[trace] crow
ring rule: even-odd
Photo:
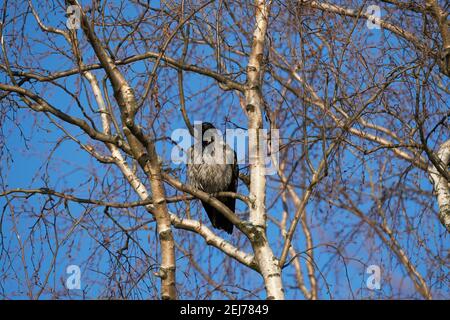
[[[202,122],[202,141],[196,141],[197,147],[195,145],[188,149],[188,153],[187,176],[189,184],[196,188],[208,193],[216,193],[226,191],[236,192],[238,185],[239,168],[237,162],[237,157],[235,151],[223,141],[222,137],[211,123],[207,122]],[[213,226],[218,229],[221,229],[231,234],[233,230],[233,224],[219,211],[210,205],[202,201],[203,206]],[[217,199],[223,203],[234,213],[236,199],[231,197],[217,197]]]

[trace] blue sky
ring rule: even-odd
[[[120,260],[124,268],[116,268],[117,261],[108,251],[113,252],[125,244],[126,238],[112,221],[107,218],[102,207],[86,211],[86,207],[72,202],[59,204],[52,212],[47,196],[34,195],[25,201],[16,200],[12,203],[20,214],[17,225],[23,241],[32,228],[37,228],[36,237],[27,241],[24,255],[31,281],[44,278],[49,270],[49,285],[62,293],[61,297],[44,294],[40,298],[96,298],[105,296],[104,288],[108,277],[115,278],[122,276],[111,272],[118,270],[124,273],[149,268],[150,272],[137,285],[143,291],[130,290],[128,298],[154,298],[158,296],[159,279],[153,275],[160,257],[154,225],[149,225],[150,230],[143,230],[133,233],[134,238],[153,259],[146,260],[138,247],[131,245],[128,251],[129,259]],[[111,201],[129,201],[138,200],[128,186],[115,190],[120,179],[117,169],[99,163],[89,156],[72,141],[66,139],[53,148],[63,135],[45,116],[22,109],[12,113],[15,118],[9,118],[1,126],[7,140],[2,149],[0,177],[7,188],[37,188],[46,187],[60,191],[67,190],[79,197],[89,197],[96,194],[102,185],[111,185],[112,195]],[[321,226],[324,215],[336,215],[332,218],[344,225],[357,226],[358,222],[344,211],[311,201],[307,208],[310,217],[309,224],[313,226],[315,243],[319,246],[314,252],[322,298],[374,298],[387,296],[398,289],[382,285],[381,291],[370,291],[365,288],[367,266],[374,264],[382,266],[382,277],[390,277],[389,282],[401,288],[403,295],[415,292],[410,280],[399,285],[405,275],[404,269],[388,256],[381,244],[379,250],[368,253],[365,233],[356,235],[343,254],[346,263],[330,263],[343,259],[331,245],[352,236],[352,228],[340,230],[340,239],[333,233],[328,234]],[[265,298],[262,280],[256,272],[236,267],[236,263],[214,248],[206,246],[201,237],[176,230],[176,239],[183,239],[179,245],[196,252],[197,263],[211,274],[217,276],[216,282],[224,280],[237,297]],[[233,125],[224,121],[226,117],[232,118],[234,123],[246,128],[246,121],[235,95],[222,92],[211,79],[192,74],[185,78],[186,97],[213,84],[212,89],[186,100],[188,110],[200,108],[205,111],[202,116],[222,130]],[[10,275],[14,269],[19,278],[10,277],[0,280],[0,293],[12,298],[26,298],[23,265],[17,239],[13,232],[12,213],[5,197],[0,197],[2,212],[1,226],[3,248],[9,248],[8,252],[2,250],[0,254],[0,273]],[[98,233],[78,227],[75,234],[62,244],[54,268],[50,269],[52,248],[56,237],[60,239],[70,230],[61,227],[56,235],[39,223],[39,215],[43,207],[53,214],[47,217],[55,220],[51,223],[69,227],[71,219],[77,219],[84,213],[89,221],[110,230],[112,248],[99,247]],[[201,276],[190,266],[188,257],[177,250],[178,266],[177,278],[181,292],[191,291],[192,296],[185,294],[184,298],[205,296],[207,290]],[[176,83],[171,83],[168,77],[161,77],[160,87],[167,101],[162,107],[166,113],[157,124],[166,126],[166,133],[184,126],[178,107]],[[368,56],[386,63],[386,59],[405,59],[401,52],[395,57],[381,57],[377,45],[392,41],[384,30],[367,31]],[[63,70],[73,67],[70,61],[50,56],[40,56],[39,52],[44,53],[49,49],[36,42],[33,48],[34,57],[49,70]],[[73,102],[60,90],[44,91],[45,97],[57,107],[79,117],[83,115]],[[82,290],[64,291],[67,265],[79,265],[82,272]],[[368,176],[367,170],[347,151],[343,158],[342,172],[348,172],[347,178]],[[303,298],[299,290],[293,289],[293,268],[286,268],[283,278],[288,298]],[[156,145],[165,163],[170,164],[171,145],[163,140]],[[249,252],[251,248],[246,240],[235,231],[233,237],[220,233],[230,241]],[[120,224],[125,227],[133,227],[137,222],[124,215],[122,210],[111,210]],[[273,246],[279,248],[279,229],[269,222],[268,236]],[[428,242],[430,252],[445,251],[449,241]],[[433,291],[439,297],[448,297],[448,288],[444,283],[433,284]],[[414,259],[420,271],[425,272],[427,266],[421,264],[423,252],[408,252]],[[412,201],[406,201],[408,216],[417,216],[421,209]],[[26,22],[25,33],[37,33],[37,25],[30,15]],[[418,174],[417,182],[423,190],[430,191],[432,186],[423,175]],[[54,10],[48,19],[59,26],[63,17],[59,10]],[[432,224],[427,219],[427,228],[437,234],[442,234],[437,218]],[[268,204],[275,196],[276,181],[270,181],[268,187]],[[305,238],[299,232],[294,242],[300,252],[304,249]],[[270,211],[278,220],[283,209],[279,201]],[[66,84],[70,87],[79,86],[80,76],[69,77]],[[130,210],[143,219],[152,218],[141,208]],[[183,212],[184,203],[169,205],[173,212]],[[39,277],[32,278],[30,269],[40,263]],[[88,141],[74,127],[66,126],[82,141]],[[55,45],[66,49],[63,39],[54,37]],[[87,106],[86,89],[79,97],[81,104]],[[360,209],[369,211],[374,204],[368,200]],[[367,166],[377,171],[377,164],[368,157]],[[45,89],[41,84],[28,86],[37,92]],[[320,280],[325,274],[331,295]],[[393,159],[389,165],[403,167],[404,163]],[[132,69],[143,70],[144,63],[135,63]],[[173,75],[174,71],[163,68],[161,75]],[[397,181],[394,177],[391,185],[385,184],[385,188],[394,188]],[[0,81],[9,83],[9,79],[2,72]],[[192,111],[191,121],[202,120]],[[239,202],[238,211],[244,215],[245,208]],[[241,184],[238,192],[247,193],[246,187]],[[219,109],[208,106],[212,103],[226,107]],[[285,129],[283,138],[295,133]],[[96,107],[92,94],[88,91],[90,102]],[[213,54],[211,50],[204,49],[204,56]],[[413,181],[416,177],[414,171],[407,178]],[[88,58],[93,53],[89,48],[85,48]],[[100,81],[104,73],[95,71]],[[408,239],[398,239],[408,247]],[[209,297],[224,297],[216,292]],[[8,157],[6,149],[13,154],[12,160]],[[445,275],[448,269],[435,271]],[[380,70],[380,74],[386,74],[388,70]],[[368,242],[377,241],[368,236]],[[331,270],[340,264],[341,269]],[[183,166],[171,166],[183,170]],[[174,191],[168,187],[168,191],[171,195]],[[307,258],[303,253],[300,260]],[[236,285],[245,287],[237,290]],[[51,161],[46,161],[51,153]],[[254,295],[243,289],[253,291]]]

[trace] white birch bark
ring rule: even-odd
[[[162,259],[158,276],[161,276],[161,297],[164,299],[175,299],[177,296],[175,278],[175,252],[170,220],[167,221],[155,213],[162,209],[157,207],[161,205],[161,201],[165,203],[165,196],[163,192],[155,192],[159,189],[163,189],[162,185],[155,186],[155,181],[152,180],[151,183],[155,205],[147,205],[146,209],[156,217],[157,221],[158,231],[161,241]],[[130,184],[142,200],[146,200],[150,196],[145,186],[133,172],[117,147],[112,144],[107,144],[113,157],[114,161]],[[111,129],[106,107],[98,82],[94,75],[90,72],[85,72],[84,75],[90,83],[101,114],[103,130],[106,134],[110,134]]]
[[[250,167],[250,198],[255,202],[250,208],[250,213],[249,220],[254,229],[251,239],[252,245],[257,263],[264,281],[267,295],[267,299],[284,299],[284,293],[281,275],[281,269],[275,256],[269,244],[266,234],[266,225],[267,219],[265,203],[266,182],[265,169],[265,156],[259,140],[259,130],[263,128],[263,119],[262,114],[263,104],[261,88],[262,89],[263,68],[262,64],[264,53],[265,39],[268,22],[270,1],[260,0],[255,1],[256,19],[256,25],[254,30],[252,47],[247,68],[247,81],[245,93],[246,103],[246,110],[248,118],[248,126],[250,133],[256,133],[252,147],[250,153],[251,160]]]
[[[446,177],[442,175],[436,167],[432,164],[428,169],[430,177],[433,183],[434,191],[436,195],[439,208],[439,218],[441,222],[449,233],[450,231],[450,184]],[[437,158],[442,162],[443,166],[442,170],[448,170],[448,166],[450,165],[450,140],[448,140],[442,144],[437,153]]]

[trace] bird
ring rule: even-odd
[[[229,145],[224,142],[222,137],[214,126],[214,125],[208,122],[203,122],[201,128],[201,141],[196,141],[197,149],[194,145],[188,149],[187,178],[189,184],[194,187],[208,193],[229,192],[237,192],[239,172],[236,153]],[[233,223],[218,210],[202,200],[202,204],[214,228],[222,230],[232,235],[233,227]],[[227,206],[234,214],[235,208],[236,199],[232,197],[217,197],[217,199]]]

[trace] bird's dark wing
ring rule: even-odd
[[[214,227],[225,231],[230,234],[232,233],[233,229],[233,224],[220,212],[213,207],[206,203],[202,202],[204,208],[207,213],[210,220]],[[236,153],[234,153],[233,174],[230,183],[228,187],[225,191],[237,192],[239,172]],[[223,203],[234,213],[235,211],[235,207],[236,199],[229,197],[218,197],[217,199]]]
[[[236,193],[237,192],[239,173],[239,168],[237,162],[237,157],[235,151],[234,154],[233,173],[230,184],[227,189],[226,191],[232,192]],[[235,208],[236,198],[226,197],[223,201],[232,212],[235,212]]]

